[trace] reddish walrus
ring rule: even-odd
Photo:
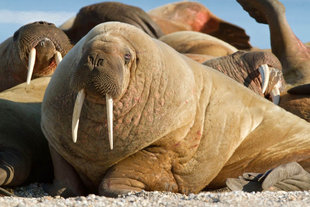
[[[80,195],[91,193],[113,196],[131,191],[154,190],[187,193],[196,193],[207,187],[224,187],[226,178],[239,176],[244,172],[262,172],[282,164],[295,161],[300,162],[310,158],[310,123],[290,113],[259,96],[250,90],[216,70],[198,63],[177,52],[163,42],[152,38],[136,27],[118,22],[110,22],[98,25],[76,44],[59,65],[47,88],[42,105],[41,127],[49,143],[54,166],[55,181],[48,191],[55,194]]]

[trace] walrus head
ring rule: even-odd
[[[72,130],[73,142],[76,142],[79,118],[85,96],[90,99],[96,102],[99,102],[106,99],[108,127],[109,129],[109,134],[110,148],[113,149],[113,99],[119,99],[124,93],[129,83],[130,71],[131,66],[135,59],[135,54],[134,49],[129,46],[131,44],[124,44],[124,39],[120,37],[103,36],[99,38],[95,38],[83,46],[81,58],[77,66],[77,68],[70,83],[73,89],[78,90],[77,100],[76,99],[72,121]]]
[[[61,61],[62,57],[70,50],[72,46],[68,38],[64,32],[56,27],[54,24],[42,21],[26,24],[16,31],[13,36],[13,41],[18,52],[19,57],[23,65],[28,65],[28,69],[27,82],[29,84],[32,77],[37,77],[49,75],[53,73],[56,68],[57,64]]]

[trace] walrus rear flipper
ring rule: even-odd
[[[299,164],[295,162],[290,163],[281,165],[279,167],[269,170],[263,174],[257,173],[246,173],[238,178],[229,178],[225,181],[228,188],[234,191],[240,190],[248,192],[259,191],[287,191],[306,190],[310,190],[310,174],[302,168]]]
[[[15,186],[23,184],[27,179],[30,173],[31,165],[31,161],[28,156],[27,156],[19,151],[15,150],[11,148],[1,148],[0,151],[0,185],[3,186]]]

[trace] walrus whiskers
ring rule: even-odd
[[[36,53],[36,49],[34,48],[32,48],[29,54],[28,62],[28,66],[27,81],[27,85],[29,85],[31,80],[32,75],[35,63]]]
[[[259,67],[259,71],[261,75],[262,79],[262,93],[265,93],[266,90],[268,85],[269,81],[270,74],[268,65],[266,64],[264,64]]]
[[[76,143],[77,139],[77,135],[79,122],[80,114],[84,101],[85,97],[85,93],[84,89],[82,89],[78,92],[77,97],[74,106],[72,120],[72,138],[74,143]]]
[[[110,149],[113,150],[113,101],[112,97],[108,94],[106,94],[106,101],[107,113],[107,117],[108,131],[109,137]]]

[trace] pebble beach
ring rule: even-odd
[[[224,206],[266,206],[270,207],[285,206],[310,206],[310,191],[300,191],[286,192],[282,191],[274,192],[267,192],[248,193],[240,191],[228,192],[202,192],[198,194],[192,194],[186,195],[174,193],[152,191],[154,192],[147,192],[143,191],[138,193],[131,193],[114,198],[110,198],[91,194],[85,197],[84,196],[68,198],[66,199],[58,196],[54,197],[48,196],[43,190],[40,183],[34,183],[27,186],[17,188],[11,190],[17,197],[4,196],[0,198],[0,207],[26,207],[30,206],[43,207],[53,207],[58,206],[62,207],[69,206],[80,207],[107,206],[111,207],[118,206],[149,207],[153,206],[166,207],[181,207]]]

